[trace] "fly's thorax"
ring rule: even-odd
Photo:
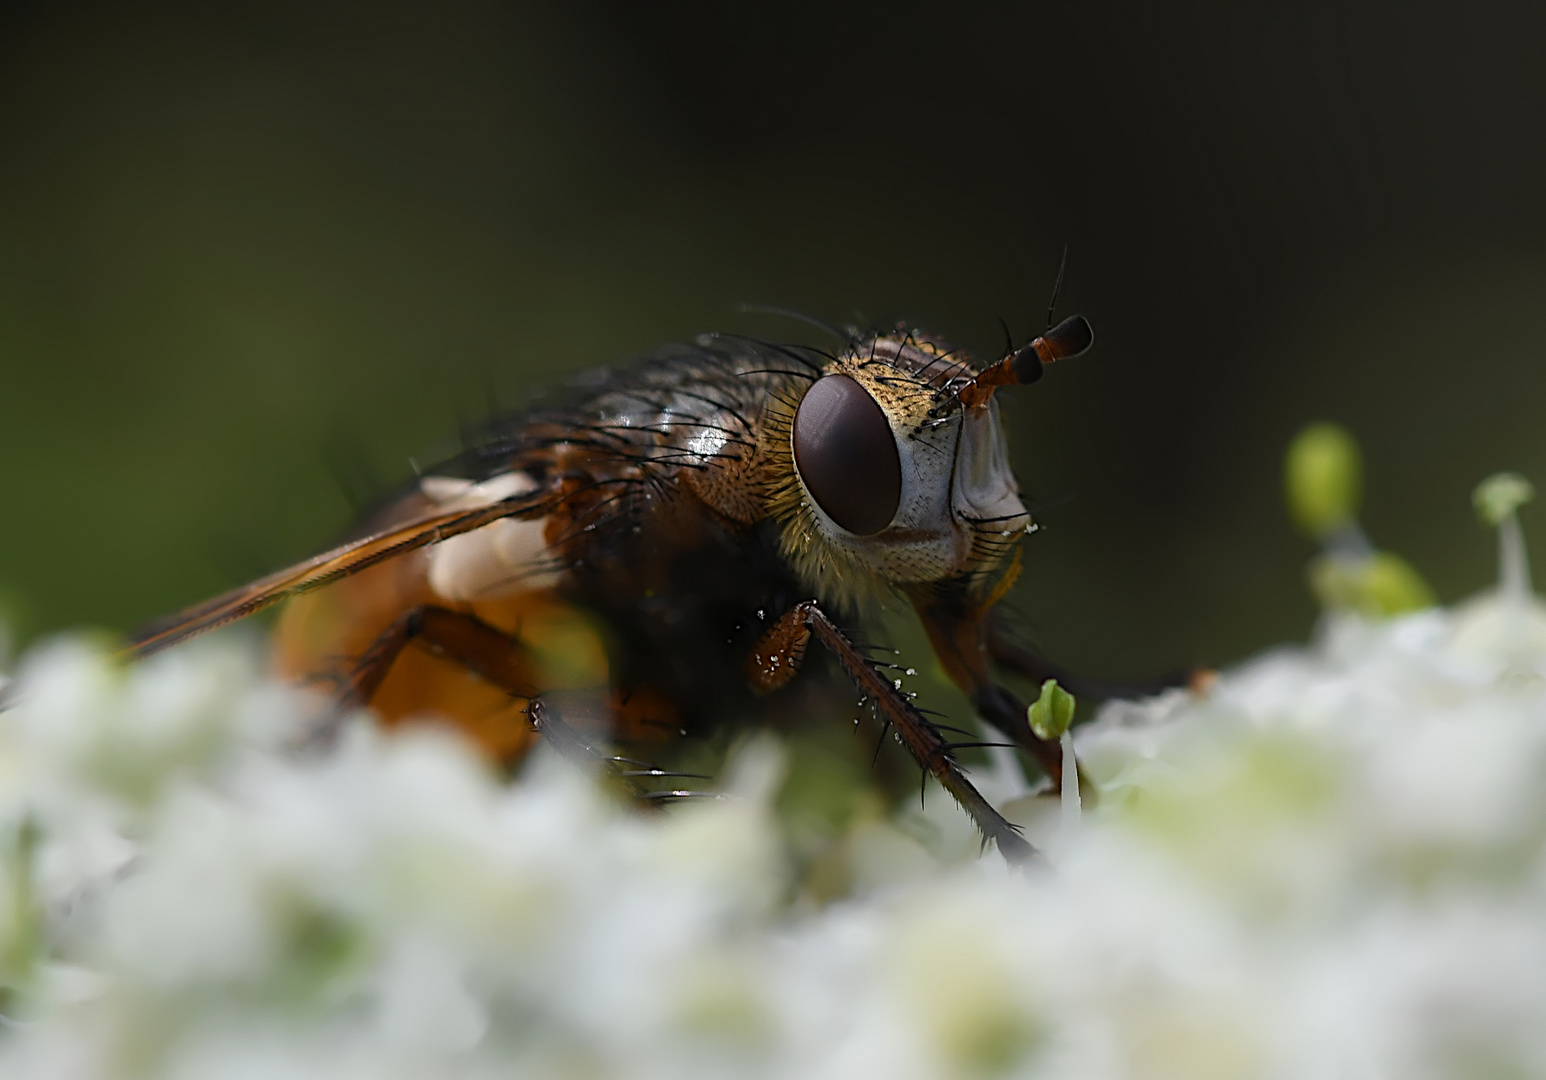
[[[977,370],[963,357],[932,341],[884,336],[842,354],[800,394],[770,406],[764,434],[777,478],[771,501],[785,555],[822,598],[853,603],[887,587],[914,585],[970,575],[988,579],[1005,564],[1031,524],[1012,473],[996,402],[964,409],[956,394]]]

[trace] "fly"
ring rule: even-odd
[[[721,334],[664,349],[628,367],[591,372],[570,404],[501,421],[479,446],[420,476],[414,488],[362,524],[357,539],[140,630],[132,642],[141,657],[289,599],[275,631],[279,664],[293,678],[337,677],[343,705],[371,705],[387,725],[424,711],[447,716],[498,761],[514,762],[540,737],[564,754],[601,757],[622,777],[665,773],[596,749],[600,743],[701,730],[796,678],[812,640],[831,654],[881,721],[1013,863],[1033,850],[962,772],[947,726],[931,721],[846,629],[877,596],[901,596],[918,612],[942,667],[982,714],[1059,782],[1061,751],[1030,730],[1024,702],[995,678],[995,666],[1039,679],[1062,672],[1003,638],[992,612],[1019,574],[1021,542],[1033,526],[1012,473],[994,392],[1039,379],[1044,366],[1086,350],[1094,338],[1087,322],[1076,315],[985,368],[930,336],[903,332],[851,337],[836,353]],[[567,723],[582,713],[600,726]]]

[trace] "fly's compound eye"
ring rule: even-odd
[[[795,465],[809,493],[836,524],[854,535],[869,535],[884,529],[897,513],[901,491],[901,462],[895,439],[882,408],[858,382],[845,375],[826,375],[815,382],[805,394],[795,414],[792,438]]]

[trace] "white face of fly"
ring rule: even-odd
[[[1006,439],[1001,427],[997,403],[991,400],[987,405],[967,410],[963,421],[955,457],[955,467],[951,488],[951,516],[956,529],[968,529],[977,543],[985,536],[1001,537],[1006,544],[1032,528],[1031,518],[1019,496],[1017,483],[1010,466]]]

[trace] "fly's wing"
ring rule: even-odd
[[[711,345],[671,347],[617,373],[595,372],[579,390],[577,403],[545,412],[513,416],[444,473],[480,484],[505,473],[529,471],[577,476],[577,486],[520,494],[474,507],[443,508],[372,534],[140,629],[131,639],[130,656],[144,656],[395,557],[509,517],[537,518],[557,510],[570,535],[595,536],[600,525],[623,535],[678,470],[705,470],[711,462],[748,458],[757,443],[752,416],[792,378],[813,380],[822,368],[799,350],[742,339],[715,338]],[[808,371],[784,371],[792,365]]]
[[[503,499],[480,507],[431,514],[342,545],[310,559],[139,629],[131,636],[130,657],[147,656],[209,630],[246,617],[283,600],[308,592],[387,560],[489,524],[504,517],[540,517],[552,503],[552,495],[535,493]]]

